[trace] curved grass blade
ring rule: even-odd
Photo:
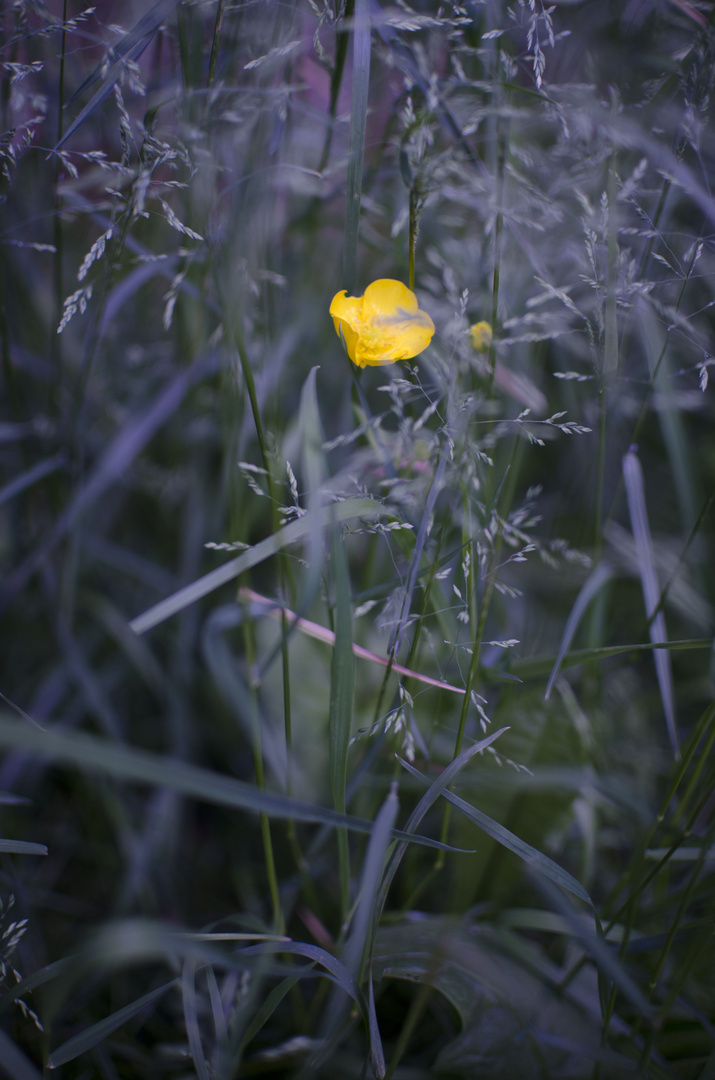
[[[510,850],[535,870],[573,894],[593,908],[593,903],[587,891],[575,878],[542,853],[525,842],[507,829],[467,802],[446,789],[446,785],[442,784],[441,794],[462,813],[501,845]],[[437,784],[430,785],[430,780],[404,760],[399,759],[403,767],[423,784],[429,786],[431,791]]]
[[[380,1033],[377,1018],[375,1005],[374,988],[371,964],[368,979],[368,1002],[369,1030],[372,1062],[373,1068],[378,1080],[382,1080],[386,1073],[386,1066]]]
[[[48,535],[4,581],[0,590],[0,612],[11,600],[27,583],[56,545],[97,500],[118,480],[125,477],[131,465],[157,431],[176,411],[191,388],[199,381],[216,370],[219,361],[214,353],[200,359],[190,368],[183,370],[165,384],[147,409],[127,422],[110,444],[86,482],[76,492]]]
[[[343,828],[369,834],[373,831],[373,822],[272,792],[259,790],[247,783],[186,762],[137,749],[98,737],[74,732],[42,731],[0,713],[0,747],[7,749],[22,749],[44,759],[68,766],[112,776],[120,780],[164,787],[208,803],[256,813],[263,812],[272,817]],[[457,850],[430,838],[408,835],[401,830],[394,830],[393,837],[440,849]]]
[[[240,575],[246,570],[256,566],[288,545],[302,539],[311,533],[317,520],[321,528],[330,522],[332,514],[338,522],[357,517],[374,517],[383,512],[382,505],[373,500],[356,498],[347,500],[333,507],[320,508],[315,512],[293,521],[236,558],[181,589],[135,618],[129,625],[134,632],[140,634],[154,627]]]
[[[557,907],[569,924],[574,937],[581,942],[585,950],[602,972],[618,986],[620,990],[640,1012],[643,1017],[650,1018],[653,1012],[642,992],[625,969],[617,955],[601,934],[588,928],[581,915],[566,898],[551,884],[555,880],[552,875],[546,875],[547,880],[541,880],[539,884],[553,906]],[[589,899],[589,904],[594,907]]]
[[[0,1030],[0,1070],[12,1080],[42,1080],[42,1075],[6,1033]]]
[[[331,671],[329,749],[331,783],[335,808],[343,813],[346,808],[346,794],[348,751],[353,711],[354,683],[354,658],[352,650],[352,618],[349,573],[344,544],[335,527],[332,538],[332,557],[335,581],[335,644],[332,655]]]
[[[650,621],[650,637],[654,644],[668,642],[663,610],[652,616],[658,606],[660,592],[657,580],[652,542],[647,514],[642,468],[634,450],[630,450],[623,458],[622,468],[634,539],[638,553],[638,559],[646,616]],[[654,660],[671,746],[677,760],[680,756],[676,726],[672,672],[667,649],[654,652]]]
[[[13,498],[27,488],[33,485],[51,473],[67,465],[67,456],[61,452],[36,464],[5,485],[0,490],[0,505]]]
[[[192,1060],[199,1080],[210,1080],[209,1068],[204,1054],[198,1016],[197,996],[195,983],[196,967],[196,957],[190,956],[184,960],[181,984],[185,1026]]]
[[[67,1063],[98,1044],[136,1015],[159,999],[170,989],[178,984],[179,979],[173,979],[117,1011],[68,1040],[55,1050],[48,1059],[48,1067],[52,1069]]]
[[[269,955],[277,953],[291,954],[305,957],[319,964],[328,971],[335,981],[348,996],[354,1000],[361,1012],[363,1018],[367,1023],[367,1012],[364,996],[357,985],[352,975],[343,963],[325,950],[317,946],[302,942],[288,941],[290,942],[266,942],[247,947],[238,951],[236,956]]]
[[[331,646],[335,645],[335,632],[316,623],[298,616],[295,612],[283,607],[276,601],[261,595],[246,587],[240,587],[238,599],[254,604],[254,614],[260,613],[279,619],[284,616],[290,624],[296,624],[296,628],[306,635]],[[404,675],[430,686],[460,694],[466,693],[465,689],[431,677],[415,670],[396,663],[390,665],[388,658],[379,655],[353,642],[352,647],[353,654],[357,657],[385,667],[390,666],[392,673]]]
[[[435,504],[440,491],[446,464],[447,451],[445,447],[442,453],[425,505],[416,539],[403,601],[400,619],[390,650],[391,655],[396,655],[399,650],[402,638],[410,612],[412,597],[419,576],[421,558]]]
[[[355,0],[353,31],[353,71],[346,209],[343,284],[351,295],[355,290],[364,152],[369,85],[371,50],[371,30],[368,0]]]
[[[577,597],[566,623],[555,662],[548,681],[544,697],[548,701],[555,680],[581,620],[591,601],[612,577],[614,572],[612,567],[607,562],[602,562],[584,583]]]
[[[416,806],[406,824],[403,832],[411,834],[418,827],[420,822],[439,796],[460,770],[474,755],[483,751],[504,733],[508,728],[504,727],[469,747],[457,756],[432,784],[419,773],[420,778],[428,784],[429,789]],[[404,840],[396,846],[383,880],[376,909],[376,917],[373,937],[391,885],[407,846]],[[398,757],[398,761],[411,771],[410,767]]]
[[[385,864],[385,856],[391,837],[399,806],[397,795],[397,784],[393,782],[389,793],[377,814],[365,857],[358,898],[350,932],[343,955],[343,963],[357,985],[360,980],[363,958],[373,937],[372,925],[375,914],[375,900]],[[324,1041],[332,1045],[344,1017],[344,1000],[334,996],[329,1006],[323,1034]],[[368,1004],[369,1028],[372,1058],[376,1061],[384,1060],[379,1030],[371,1015],[371,1010]],[[369,984],[372,992],[372,979]]]
[[[39,986],[43,985],[72,971],[76,962],[75,956],[70,955],[43,967],[29,976],[22,979],[7,990],[0,999],[0,1014],[16,1001]],[[0,1060],[2,1060],[2,1050],[0,1046]]]
[[[0,853],[41,855],[48,855],[48,848],[43,844],[5,839],[0,839]]]
[[[704,649],[712,649],[713,638],[697,638],[667,641],[607,646],[574,650],[565,654],[560,666],[564,668],[629,653],[666,651],[671,652]],[[555,661],[553,657],[536,657],[523,660],[516,660],[511,663],[511,672],[522,681],[539,678],[553,668]],[[489,677],[490,669],[484,669],[485,674]]]
[[[300,980],[307,971],[312,971],[315,963],[310,963],[301,974],[287,977],[266,996],[260,1007],[247,1027],[238,1050],[237,1057],[240,1060],[246,1048],[272,1016],[285,997]]]
[[[346,795],[348,756],[353,712],[355,674],[354,669],[355,662],[352,650],[352,620],[349,570],[343,541],[335,524],[332,531],[332,557],[335,585],[335,616],[336,636],[331,661],[329,720],[329,761],[331,784],[335,809],[343,814],[346,809]],[[347,913],[350,903],[350,874],[348,838],[345,829],[338,832],[341,892],[343,916]]]
[[[159,0],[117,44],[112,50],[112,55],[116,58],[107,72],[102,86],[94,95],[64,134],[53,150],[57,151],[109,95],[123,71],[127,60],[135,61],[150,43],[152,37],[171,12],[178,6],[180,0]],[[67,105],[73,101],[100,78],[103,65],[99,65],[70,98]]]

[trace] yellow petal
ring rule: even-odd
[[[344,289],[333,297],[330,307],[329,312],[333,319],[336,332],[344,341],[349,358],[356,364],[356,351],[361,323],[362,298],[348,297]]]
[[[384,365],[403,359],[410,359],[422,352],[429,344],[435,329],[431,317],[419,309],[416,295],[400,281],[389,279],[379,279],[367,287],[363,300],[363,327],[356,353],[356,362],[361,365]]]
[[[361,366],[369,365],[374,366],[393,363],[398,360],[414,358],[429,345],[434,332],[434,325],[430,317],[424,312],[417,310],[414,314],[404,313],[400,316],[386,316],[374,319],[370,328],[364,328],[358,342],[355,361]]]
[[[395,316],[403,312],[407,314],[417,312],[418,308],[418,302],[415,294],[401,282],[393,279],[379,279],[371,284],[366,288],[363,300],[362,315],[366,323],[377,317]]]

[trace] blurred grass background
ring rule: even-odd
[[[0,446],[2,925],[0,1068],[16,1080],[30,1080],[49,1064],[62,1077],[398,1076],[715,1078],[713,943],[713,539],[712,332],[715,25],[711,4],[694,0],[429,3],[137,0],[96,6],[15,0],[0,13]],[[327,312],[334,293],[387,277],[407,281],[412,246],[416,295],[437,326],[431,346],[414,361],[358,372],[347,358]],[[353,655],[353,643],[416,674],[405,676]],[[295,627],[287,610],[335,635],[331,646]],[[493,345],[476,353],[468,327],[491,322]]]

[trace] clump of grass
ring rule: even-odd
[[[3,902],[19,912],[5,929],[2,1058],[18,1080],[45,1066],[108,1076],[365,1076],[710,1077],[714,1061],[711,927],[713,784],[710,366],[712,12],[704,3],[546,6],[537,3],[423,6],[190,4],[167,0],[104,23],[102,12],[17,3],[0,16],[1,364],[0,604],[4,622],[2,697]],[[345,355],[327,310],[338,289],[357,295],[379,277],[404,280],[437,326],[429,349],[408,362],[358,371]]]

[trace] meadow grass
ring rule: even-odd
[[[0,543],[2,632],[0,962],[0,1064],[14,1080],[56,1077],[252,1077],[684,1078],[715,1078],[713,575],[712,329],[715,22],[711,5],[697,0],[382,4],[376,0],[166,0],[96,5],[18,0],[0,11]],[[376,279],[403,280],[437,327],[428,349],[404,362],[358,369],[327,311],[339,289],[358,297]]]

